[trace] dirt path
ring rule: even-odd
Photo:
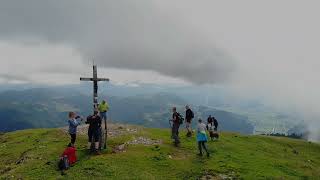
[[[131,125],[115,124],[108,124],[108,137],[118,137],[124,135],[132,134],[132,135],[136,134],[141,130],[137,127],[135,127]],[[162,144],[162,140],[151,139],[146,137],[140,136],[129,141],[125,142],[124,143],[114,147],[113,150],[114,153],[125,152],[128,146],[131,145],[135,145],[139,144],[146,145],[157,145]],[[81,135],[86,135],[88,130],[88,125],[79,125],[77,131],[78,129],[77,133]],[[64,127],[60,128],[66,133],[68,133],[68,127]],[[104,127],[104,125],[101,126]]]
[[[133,134],[137,133],[139,130],[139,128],[128,125],[116,124],[108,124],[107,133],[108,131],[108,137],[117,137],[122,135]],[[87,135],[88,129],[88,125],[82,125],[78,126],[78,132],[76,132],[80,135]],[[60,128],[67,133],[68,133],[68,127],[66,127]],[[104,127],[104,124],[101,126]]]

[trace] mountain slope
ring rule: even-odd
[[[194,138],[188,139],[184,137],[185,132],[181,132],[182,140],[182,146],[178,148],[172,146],[168,129],[153,129],[131,126],[119,126],[113,125],[113,133],[108,142],[109,148],[102,155],[96,156],[87,154],[85,150],[86,136],[81,134],[77,142],[79,161],[76,165],[67,171],[67,175],[61,176],[56,167],[59,155],[69,140],[67,134],[60,129],[38,129],[13,132],[0,135],[0,179],[4,178],[42,179],[82,179],[86,178],[131,179],[188,179],[215,178],[219,179],[230,178],[259,179],[273,178],[280,179],[303,179],[320,177],[320,157],[319,153],[320,145],[300,140],[259,136],[246,136],[238,134],[225,132],[221,134],[221,139],[217,141],[208,143],[212,156],[209,158],[196,156],[197,150]],[[121,152],[112,154],[112,149],[126,142],[136,142],[140,138],[160,140],[158,145],[130,144]]]
[[[75,111],[84,116],[88,116],[92,112],[91,96],[87,94],[83,94],[79,92],[64,89],[60,90],[45,88],[37,88],[19,91],[8,91],[0,93],[0,123],[1,121],[0,131],[10,131],[31,128],[46,128],[59,127],[67,125],[67,115],[68,111]],[[159,93],[155,94],[150,94],[138,95],[127,97],[101,97],[101,99],[106,99],[110,105],[110,111],[108,115],[110,121],[116,119],[116,122],[141,125],[149,127],[163,128],[167,128],[169,125],[168,121],[171,116],[171,110],[172,106],[177,106],[179,111],[184,114],[184,106],[187,104],[185,100],[175,95],[166,93]],[[250,124],[247,117],[224,111],[218,111],[212,108],[193,106],[195,112],[196,118],[205,118],[210,114],[216,115],[220,123],[220,128],[229,131],[235,131],[249,134],[253,132],[253,125]]]

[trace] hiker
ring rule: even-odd
[[[208,129],[211,140],[212,141],[215,139],[219,139],[219,135],[215,128],[214,129],[214,125],[211,123],[212,124],[207,124],[207,129]]]
[[[209,130],[209,126],[211,126],[212,128],[213,124],[213,119],[211,115],[209,115],[209,117],[207,119],[207,130]]]
[[[67,147],[64,151],[60,157],[60,160],[58,165],[60,170],[61,170],[61,174],[64,175],[64,170],[66,170],[71,166],[75,164],[77,160],[76,152],[76,148],[71,144],[73,143],[69,143]]]
[[[91,150],[91,145],[92,139],[94,142],[95,152],[96,154],[100,154],[99,149],[99,143],[101,127],[101,119],[99,115],[98,116],[98,111],[94,111],[94,114],[88,117],[87,118],[86,124],[89,124],[88,133],[88,150]]]
[[[77,130],[77,126],[80,125],[80,121],[84,120],[79,116],[77,116],[75,112],[69,112],[69,121],[68,119],[69,127],[69,131],[68,131],[70,135],[71,139],[71,143],[73,147],[75,145]]]
[[[67,147],[64,151],[61,157],[65,157],[65,155],[68,159],[69,165],[71,166],[75,164],[77,160],[76,151],[75,145],[74,147],[70,142]]]
[[[215,139],[219,139],[219,135],[217,131],[218,123],[218,121],[212,116],[210,114],[207,120],[207,129],[209,132],[210,137],[212,141]]]
[[[109,110],[109,106],[107,102],[104,100],[98,105],[98,111],[99,109],[101,119],[103,120],[107,120],[107,111]]]
[[[207,157],[209,157],[209,153],[207,148],[206,146],[206,142],[208,141],[206,133],[206,126],[202,121],[201,119],[198,120],[197,133],[197,139],[199,151],[199,156],[203,156],[202,148],[206,151],[207,155]]]
[[[192,135],[192,127],[191,122],[192,124],[192,119],[194,118],[194,114],[193,112],[187,104],[186,107],[186,117],[185,115],[186,119],[185,117],[186,128],[188,132],[187,133],[187,137],[191,137]]]
[[[179,135],[179,131],[180,123],[181,125],[183,121],[183,117],[176,111],[176,107],[173,107],[172,110],[173,111],[172,118],[172,138],[174,139],[174,143],[176,147],[177,146],[180,144]]]
[[[215,117],[211,117],[213,118],[213,124],[215,128],[214,127],[214,131],[217,131],[218,127],[218,122],[216,118]]]

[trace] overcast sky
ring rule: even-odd
[[[313,121],[318,121],[319,94],[320,38],[319,9],[320,1],[314,0],[303,1],[299,0],[271,0],[259,1],[253,0],[229,1],[147,0],[134,1],[130,0],[53,0],[1,0],[0,5],[0,82],[7,83],[25,82],[59,84],[79,83],[79,75],[90,75],[89,60],[94,59],[97,64],[104,67],[100,72],[101,76],[109,77],[115,82],[135,82],[207,84],[222,84],[235,94],[265,97],[279,106],[291,106],[300,110]]]

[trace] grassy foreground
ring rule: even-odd
[[[57,168],[58,157],[70,139],[61,129],[38,129],[19,131],[0,135],[0,179],[118,179],[204,179],[208,178],[219,179],[316,179],[320,177],[320,145],[303,141],[283,138],[256,136],[245,136],[233,133],[222,133],[220,140],[208,143],[212,156],[208,158],[195,156],[198,153],[195,138],[189,139],[184,136],[185,132],[181,132],[182,145],[178,149],[172,145],[168,129],[151,129],[139,128],[137,133],[119,136],[109,139],[109,149],[99,156],[89,155],[85,152],[86,136],[80,136],[77,141],[79,162],[73,167],[67,171],[67,175],[61,176]],[[129,145],[125,151],[120,153],[112,153],[112,148],[136,137],[147,137],[153,139],[160,139],[164,142],[159,145]]]

